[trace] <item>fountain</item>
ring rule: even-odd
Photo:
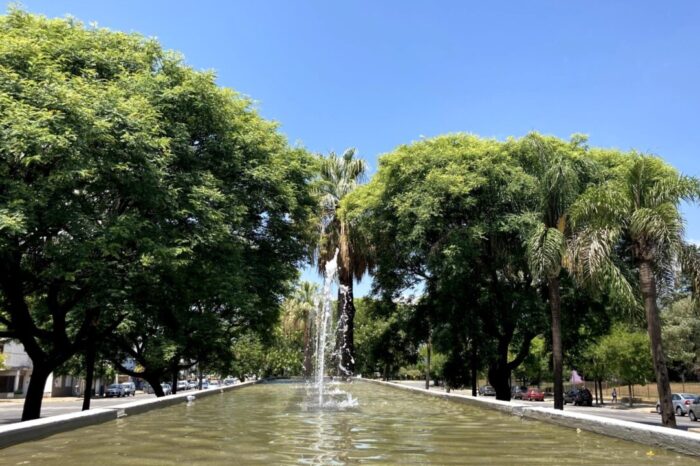
[[[351,395],[339,389],[333,381],[334,390],[329,392],[326,377],[326,360],[333,343],[328,339],[329,331],[332,327],[332,316],[333,288],[336,283],[338,266],[337,262],[339,250],[336,249],[333,259],[326,263],[324,269],[324,281],[321,299],[316,306],[315,328],[316,332],[315,345],[315,364],[314,383],[309,392],[316,397],[317,403],[313,403],[314,407],[328,409],[345,409],[357,406],[357,400],[353,399]]]

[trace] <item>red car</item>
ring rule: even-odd
[[[534,401],[544,401],[544,393],[540,390],[536,388],[531,388],[525,393],[524,393],[522,398],[523,400]]]

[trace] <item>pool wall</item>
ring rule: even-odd
[[[533,407],[515,402],[508,402],[482,397],[474,397],[457,394],[427,390],[400,384],[370,379],[359,378],[358,381],[382,385],[434,397],[441,398],[482,408],[494,410],[521,417],[555,424],[574,429],[579,429],[655,447],[659,447],[694,456],[700,456],[700,435],[685,431],[608,418],[589,414],[558,410],[551,408]]]
[[[189,395],[194,395],[197,399],[238,389],[255,384],[261,381],[251,381],[238,384],[197,391],[187,391],[173,395],[130,402],[113,407],[91,409],[91,410],[65,414],[0,426],[0,449],[16,444],[46,437],[57,433],[71,430],[81,427],[103,423],[127,416],[137,414],[186,402]]]

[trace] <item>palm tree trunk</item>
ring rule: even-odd
[[[650,261],[645,260],[640,263],[639,274],[641,289],[647,321],[648,332],[650,340],[658,393],[661,405],[663,426],[675,428],[676,424],[675,414],[673,409],[670,382],[668,371],[663,350],[660,319],[657,303],[657,294],[655,278]]]
[[[559,277],[550,277],[548,280],[548,286],[551,315],[552,345],[553,372],[554,384],[554,409],[563,410],[564,406],[563,391],[563,360],[561,330],[561,310],[560,287]]]
[[[338,339],[339,367],[340,375],[344,377],[349,377],[353,376],[355,363],[354,358],[354,321],[355,309],[354,305],[352,275],[343,279],[339,279],[340,287],[338,294],[339,317],[338,328]]]

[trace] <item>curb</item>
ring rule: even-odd
[[[470,397],[463,395],[440,392],[433,392],[420,388],[395,383],[369,379],[357,378],[356,380],[408,391],[422,395],[440,398],[486,409],[496,410],[503,413],[558,425],[574,429],[580,429],[598,434],[621,439],[651,446],[659,447],[692,456],[700,456],[700,436],[694,433],[657,426],[652,426],[588,414],[554,410],[553,408],[535,407],[497,400]]]
[[[40,439],[58,433],[72,430],[82,427],[104,423],[131,415],[135,415],[185,402],[189,395],[195,395],[197,399],[203,398],[260,383],[262,379],[238,384],[202,390],[192,393],[188,391],[159,398],[135,401],[112,407],[91,409],[92,410],[64,414],[0,426],[0,449],[24,442]]]

